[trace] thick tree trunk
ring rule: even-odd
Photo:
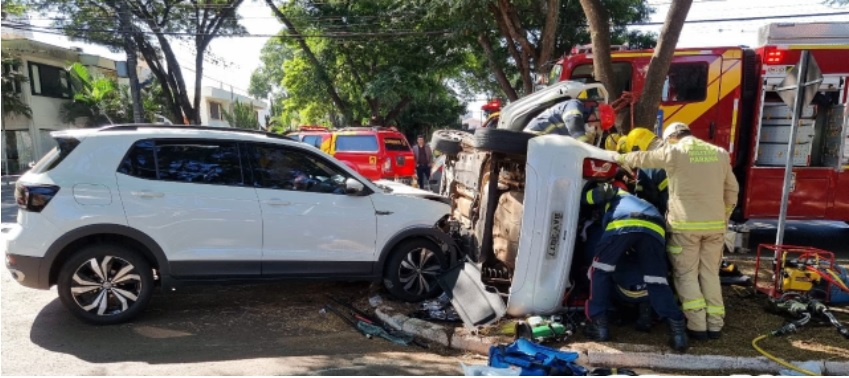
[[[513,58],[522,78],[524,94],[528,94],[533,89],[530,77],[530,69],[526,64],[526,62],[517,48],[516,43],[507,24],[508,16],[505,16],[503,10],[494,4],[489,4],[489,9],[493,15],[502,37],[505,38],[507,48]]]
[[[511,5],[508,0],[499,0],[499,8],[503,26],[499,25],[502,34],[506,28],[507,33],[505,36],[512,45],[516,41],[521,46],[521,50],[516,55],[518,56],[517,63],[521,61],[520,72],[523,84],[524,96],[533,92],[534,84],[531,74],[531,60],[534,55],[534,50],[526,38],[525,33],[520,24],[515,10]]]
[[[645,84],[642,92],[635,107],[635,127],[653,128],[656,120],[662,90],[671,61],[685,20],[693,0],[674,0],[672,2],[647,71]]]
[[[192,104],[194,111],[191,117],[189,117],[191,123],[197,125],[203,124],[200,115],[200,104],[202,87],[203,73],[203,64],[204,54],[201,48],[196,44],[195,70],[194,93]]]
[[[290,34],[298,43],[318,74],[319,78],[323,81],[327,89],[328,94],[336,107],[342,114],[345,119],[349,121],[354,117],[348,105],[340,96],[336,90],[333,82],[323,66],[318,60],[307,44],[304,38],[299,34],[292,23],[277,7],[272,0],[265,0],[266,4],[270,7],[275,15],[286,27]]]
[[[608,91],[612,99],[617,99],[622,91],[617,86],[612,66],[609,13],[600,0],[580,0],[581,5],[587,18],[590,30],[591,36],[593,56],[593,74],[596,80],[602,83]]]
[[[137,68],[137,52],[131,34],[132,27],[130,13],[125,0],[119,0],[116,4],[119,14],[125,52],[127,57],[127,66],[133,114],[133,122],[138,123],[144,122],[144,112],[142,104]]]
[[[505,74],[503,69],[499,66],[494,57],[494,53],[489,38],[483,33],[478,34],[478,41],[482,48],[483,48],[489,64],[490,68],[494,74],[502,90],[510,101],[514,101],[519,98],[515,90],[511,85]]]
[[[141,34],[135,33],[134,38],[137,46],[152,72],[161,86],[170,114],[167,117],[176,123],[181,123],[182,117],[182,111],[175,94],[172,89],[176,88],[176,84],[172,83],[173,79],[162,66],[160,62],[155,48],[146,42]]]
[[[554,62],[554,52],[557,28],[559,19],[560,3],[558,0],[546,0],[545,19],[540,41],[540,52],[536,62],[536,72],[539,77],[543,79],[548,77]]]

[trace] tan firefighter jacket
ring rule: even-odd
[[[619,162],[630,167],[651,168],[659,168],[667,170],[669,196],[667,222],[672,232],[705,234],[725,231],[728,218],[736,205],[739,189],[738,182],[733,174],[728,151],[689,135],[675,144],[667,144],[655,150],[643,152],[633,152],[619,156]]]

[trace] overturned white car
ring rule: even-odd
[[[477,129],[474,134],[452,131],[437,132],[431,141],[433,148],[447,155],[440,192],[451,199],[451,213],[446,225],[462,251],[474,261],[480,270],[481,281],[488,289],[507,296],[507,313],[514,316],[555,313],[562,310],[564,295],[571,285],[570,273],[579,226],[580,194],[588,180],[605,180],[614,177],[618,167],[603,150],[566,136],[552,135],[539,136],[521,132],[529,120],[555,103],[567,99],[579,99],[596,104],[608,102],[607,92],[602,85],[565,81],[506,106],[497,120],[493,119],[486,124],[498,126]],[[481,324],[494,320],[484,314],[480,316]]]

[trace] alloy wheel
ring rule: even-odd
[[[441,266],[439,260],[433,251],[426,248],[418,248],[408,252],[400,264],[398,277],[403,286],[404,291],[418,295],[424,295],[430,292],[436,283],[436,278],[441,270]]]
[[[89,259],[82,263],[74,272],[70,289],[71,295],[79,308],[86,312],[100,316],[109,316],[116,315],[128,310],[138,300],[143,288],[142,280],[136,267],[128,261],[119,257],[106,255]]]

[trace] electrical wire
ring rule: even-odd
[[[762,340],[770,336],[768,333],[763,335],[759,336],[752,340],[751,343],[754,349],[769,359],[783,366],[806,375],[811,376],[818,376],[819,374],[814,373],[791,364],[790,363],[767,352],[758,346],[757,343]]]

